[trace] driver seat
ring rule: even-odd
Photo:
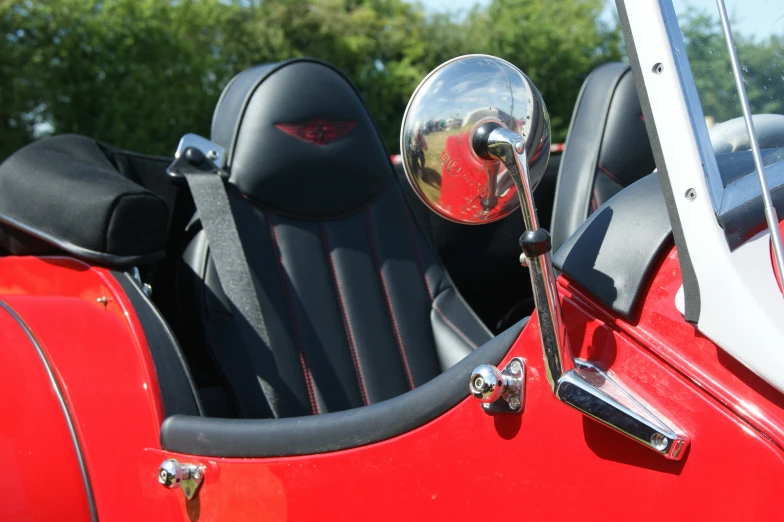
[[[207,238],[196,215],[189,226],[189,239],[178,274],[178,300],[182,308],[179,330],[208,417],[270,418],[273,404],[280,418],[346,410],[390,399],[425,383],[493,337],[461,297],[407,205],[378,130],[354,85],[339,71],[328,64],[307,58],[253,67],[237,75],[225,89],[214,112],[211,139],[226,149],[229,199],[267,327],[276,374],[271,397],[261,387],[260,376],[269,373],[259,352],[266,349],[260,338],[255,346],[247,346],[237,329],[229,303],[219,281]]]
[[[588,217],[605,202],[624,188],[652,172],[656,168],[634,79],[629,64],[609,63],[596,68],[586,79],[579,93],[568,132],[558,174],[551,226],[553,252],[557,251]]]

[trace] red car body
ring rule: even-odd
[[[670,415],[692,439],[684,459],[672,462],[558,402],[546,386],[536,316],[524,329],[505,358],[523,357],[527,365],[524,415],[486,415],[470,397],[435,420],[401,436],[354,449],[309,456],[254,459],[210,458],[173,454],[160,448],[159,430],[164,417],[155,371],[143,332],[127,297],[107,270],[68,258],[7,257],[0,260],[0,319],[5,361],[0,370],[7,399],[2,406],[0,452],[7,466],[0,485],[7,496],[0,509],[3,520],[90,519],[88,496],[93,495],[99,520],[325,520],[365,518],[376,520],[473,519],[491,508],[498,517],[537,520],[571,514],[583,520],[618,519],[775,519],[780,517],[776,501],[784,468],[784,398],[682,320],[674,299],[681,282],[677,253],[673,246],[658,264],[636,321],[623,321],[563,277],[559,277],[563,311],[575,356],[600,362],[630,386],[666,403]],[[177,490],[162,489],[157,479],[158,465],[168,457],[205,466],[205,479],[197,497],[189,501]],[[85,491],[75,447],[82,450],[92,492]]]

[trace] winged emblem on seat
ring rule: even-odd
[[[329,120],[320,118],[314,120],[296,123],[276,123],[275,127],[288,134],[299,139],[319,145],[325,145],[338,140],[343,137],[353,129],[357,122],[355,121],[349,121]]]

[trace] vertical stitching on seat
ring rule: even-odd
[[[348,319],[347,310],[339,283],[330,245],[326,223],[322,222],[321,229],[322,242],[324,249],[326,258],[331,270],[332,276],[339,300],[339,304],[349,347],[355,369],[363,404],[367,405],[369,402],[367,391],[352,331]]]
[[[431,303],[434,299],[433,293],[426,275],[424,263],[423,259],[417,238],[416,232],[412,220],[411,213],[404,209],[404,213],[406,216],[406,220],[408,224],[410,234],[414,247],[419,268],[431,301]]]
[[[274,249],[278,258],[278,271],[285,296],[289,315],[303,373],[305,383],[312,411],[315,415],[321,413],[315,394],[312,375],[306,361],[297,323],[292,298],[290,292],[289,284],[284,274],[284,270],[282,252],[279,246],[277,231],[273,217],[270,213],[265,211],[266,216],[269,224]]]
[[[611,172],[600,164],[597,164],[597,168],[606,175],[613,181],[614,181],[623,187],[623,183]]]
[[[397,323],[394,313],[379,259],[370,209],[366,208],[364,211],[365,215],[366,226],[368,233],[374,267],[379,277],[382,289],[385,297],[388,310],[392,323],[398,347],[404,366],[408,383],[411,389],[415,387],[413,381]]]
[[[434,310],[436,311],[452,330],[456,332],[467,344],[475,350],[477,346],[466,334],[450,321],[444,312],[440,308],[434,300],[433,305]]]

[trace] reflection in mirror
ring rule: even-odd
[[[503,60],[485,55],[468,55],[446,62],[428,75],[414,92],[405,114],[401,134],[401,150],[407,177],[419,197],[435,212],[452,221],[473,224],[487,223],[503,218],[520,206],[517,190],[511,177],[500,161],[480,158],[473,150],[472,140],[477,128],[484,122],[495,122],[524,137],[529,165],[531,187],[535,187],[543,175],[549,156],[550,142],[549,117],[538,90],[518,68]]]

